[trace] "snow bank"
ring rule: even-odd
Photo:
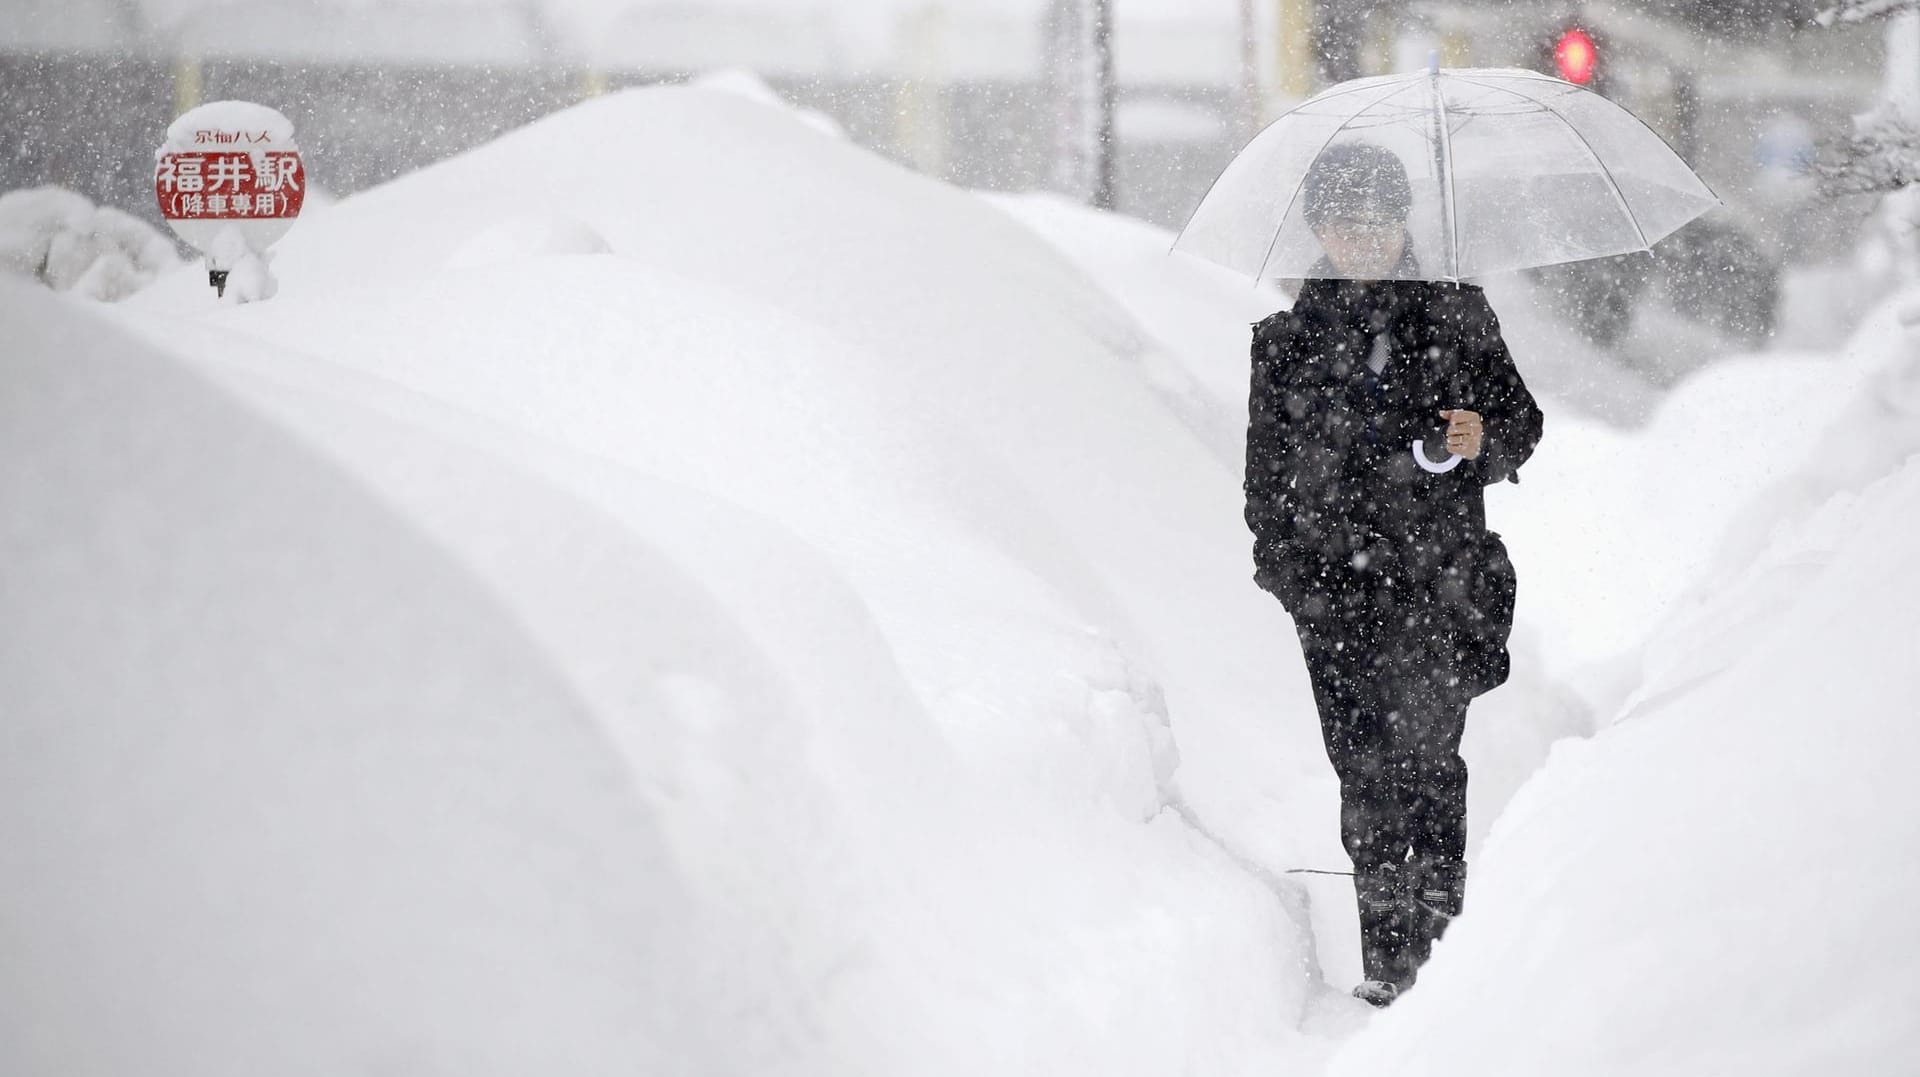
[[[506,220],[480,233],[449,255],[447,265],[452,268],[469,268],[548,255],[578,255],[608,253],[610,249],[605,239],[588,225],[569,215],[561,213],[523,215]]]
[[[7,968],[0,1070],[33,1072],[92,1058],[104,1068],[221,1074],[394,1058],[423,1073],[784,1072],[1158,1072],[1180,1058],[1227,1074],[1288,1044],[1272,1014],[1299,1008],[1301,941],[1272,897],[1177,820],[1087,812],[1017,782],[986,782],[965,768],[914,699],[871,616],[824,558],[762,519],[688,490],[236,335],[185,328],[175,341],[198,356],[196,375],[73,318],[10,306],[38,334],[9,356],[8,461],[10,600],[5,730],[24,750],[5,760],[10,890],[0,920],[32,946]],[[1088,704],[1124,729],[1132,688],[1123,671]],[[151,724],[164,735],[126,738],[129,723]]]
[[[1244,456],[1250,326],[1291,302],[1283,293],[1200,259],[1170,253],[1173,233],[1148,223],[1095,210],[1056,194],[984,195],[985,199],[1035,231],[1096,281],[1150,338],[1150,345],[1138,349],[1170,404],[1182,413],[1228,466],[1239,469]]]
[[[6,956],[0,973],[0,1072],[227,1074],[384,1068],[461,1074],[681,1070],[680,1049],[718,1060],[736,1049],[696,974],[704,967],[693,897],[668,868],[668,837],[587,708],[499,601],[355,480],[178,365],[74,312],[8,286],[0,296],[11,339],[0,355],[0,493],[7,616],[0,628],[0,873]],[[672,608],[691,622],[710,616],[693,596]]]
[[[1283,613],[1249,585],[1237,474],[1175,408],[1146,334],[1073,265],[976,197],[925,180],[734,94],[666,88],[605,97],[339,206],[287,237],[275,265],[282,292],[273,304],[219,309],[185,273],[122,316],[332,459],[432,539],[509,611],[634,773],[713,960],[699,975],[746,1050],[798,1073],[1252,1073],[1321,1058],[1328,1009],[1343,1002],[1320,981],[1303,893],[1273,873],[1338,855],[1332,785]],[[713,665],[689,669],[681,608],[617,580],[656,565],[654,550],[754,645],[712,649]],[[605,240],[610,254],[505,247],[494,259],[453,258],[513,218],[563,212]],[[641,546],[574,548],[574,515],[548,507],[558,489]],[[456,468],[407,434],[424,430],[483,458]],[[492,491],[495,470],[531,474],[544,497]]]
[[[1897,334],[1893,303],[1855,341],[1880,352],[1854,360],[1878,375],[1818,444],[1843,451],[1813,453],[1790,490],[1826,486],[1827,499],[1781,518],[1778,505],[1756,505],[1744,518],[1770,521],[1764,544],[1732,556],[1714,583],[1664,624],[1649,649],[1648,677],[1621,723],[1589,742],[1568,742],[1514,802],[1490,839],[1470,904],[1411,995],[1336,1058],[1331,1074],[1908,1073],[1920,1066],[1920,986],[1908,972],[1920,955],[1905,921],[1919,877],[1920,822],[1909,809],[1910,761],[1920,749],[1911,703],[1920,690],[1907,626],[1920,595],[1920,570],[1906,554],[1920,511],[1920,465],[1909,452],[1915,423],[1900,389],[1911,381],[1911,336]]]
[[[1713,572],[1702,578],[1705,588],[1716,589],[1747,566],[1767,544],[1777,523],[1799,519],[1836,494],[1856,491],[1885,477],[1920,448],[1920,367],[1912,360],[1920,341],[1920,290],[1911,289],[1888,297],[1877,306],[1841,350],[1849,366],[1848,375],[1837,380],[1848,395],[1833,417],[1814,427],[1804,443],[1810,451],[1793,457],[1764,495],[1749,502],[1736,519]]]
[[[1827,355],[1769,355],[1720,362],[1671,390],[1643,429],[1626,431],[1549,406],[1547,435],[1518,483],[1489,490],[1489,515],[1522,569],[1521,630],[1536,636],[1551,672],[1563,677],[1613,657],[1634,653],[1698,578],[1713,567],[1726,529],[1751,498],[1800,467],[1803,449],[1843,408],[1868,372],[1864,366]]]
[[[126,298],[181,262],[173,243],[150,225],[116,208],[95,205],[83,195],[52,186],[0,193],[0,271],[37,281],[57,291],[69,291],[97,300],[114,301]]]
[[[1842,476],[1861,471],[1878,478],[1912,437],[1901,429],[1911,346],[1898,319],[1903,303],[1896,298],[1878,310],[1855,335],[1832,352],[1775,352],[1723,361],[1672,388],[1642,427],[1625,429],[1576,413],[1581,385],[1563,378],[1547,380],[1548,434],[1519,485],[1490,490],[1489,513],[1522,568],[1517,647],[1536,651],[1548,675],[1573,687],[1601,726],[1621,711],[1662,656],[1663,625],[1696,606],[1699,588],[1717,588],[1763,547],[1777,521],[1807,512],[1837,489]],[[1529,318],[1524,291],[1502,296],[1502,311]],[[1532,352],[1517,352],[1524,367]]]

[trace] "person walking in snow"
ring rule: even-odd
[[[1326,253],[1291,307],[1254,326],[1244,491],[1258,585],[1277,597],[1295,621],[1328,753],[1340,783],[1342,840],[1355,869],[1365,980],[1353,994],[1382,1007],[1407,989],[1464,898],[1467,772],[1459,751],[1469,702],[1506,680],[1516,578],[1502,541],[1486,528],[1483,487],[1517,477],[1542,435],[1543,417],[1512,361],[1489,303],[1478,286],[1421,281],[1405,224],[1411,197],[1406,169],[1396,154],[1367,143],[1349,143],[1324,151],[1303,183],[1303,215]]]

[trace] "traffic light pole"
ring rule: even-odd
[[[1115,116],[1117,108],[1117,86],[1113,50],[1112,0],[1091,0],[1093,11],[1093,58],[1097,97],[1095,132],[1095,178],[1093,206],[1111,210],[1117,205],[1115,158]]]

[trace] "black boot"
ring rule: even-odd
[[[1411,970],[1416,973],[1430,956],[1432,944],[1443,935],[1452,918],[1462,912],[1464,896],[1465,866],[1461,861],[1415,858],[1407,867],[1407,879],[1411,899],[1409,943],[1406,956]]]
[[[1414,912],[1407,887],[1408,880],[1404,865],[1389,863],[1375,870],[1358,873],[1355,878],[1365,982],[1354,990],[1355,995],[1377,1006],[1386,1006],[1411,984],[1417,964],[1408,960],[1410,944],[1414,941]]]

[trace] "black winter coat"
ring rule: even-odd
[[[1309,278],[1292,306],[1254,327],[1245,484],[1245,520],[1255,536],[1256,577],[1305,628],[1344,633],[1421,625],[1440,629],[1460,643],[1464,677],[1477,695],[1505,680],[1515,586],[1503,542],[1486,528],[1483,488],[1516,475],[1542,436],[1543,417],[1512,361],[1492,309],[1477,286],[1403,280],[1364,282]],[[1429,462],[1448,460],[1441,409],[1472,409],[1485,419],[1482,454],[1439,473],[1421,466],[1412,447],[1421,440]]]

